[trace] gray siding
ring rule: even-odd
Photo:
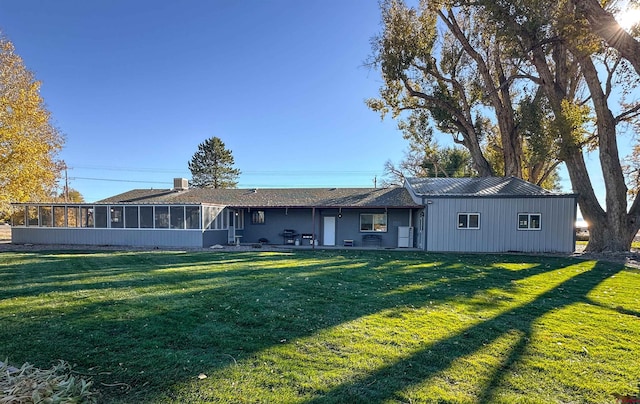
[[[291,208],[287,209],[281,208],[268,208],[266,209],[253,209],[245,211],[244,216],[244,229],[235,231],[243,236],[241,240],[242,243],[256,243],[262,238],[266,238],[270,244],[283,244],[284,239],[281,235],[285,229],[291,229],[296,231],[300,234],[306,233],[310,234],[313,233],[314,225],[312,212],[312,208]],[[264,224],[252,224],[252,211],[264,210],[265,214],[265,219]],[[319,226],[320,222],[319,209],[315,211],[315,233],[317,238],[319,234]]]
[[[384,213],[385,209],[337,209],[319,208],[315,210],[315,218],[310,208],[292,208],[286,209],[279,208],[275,209],[265,209],[265,224],[251,224],[251,211],[245,211],[244,229],[235,231],[242,236],[241,243],[257,243],[260,238],[267,238],[271,244],[282,244],[284,240],[281,234],[284,229],[292,229],[299,233],[298,239],[303,242],[300,235],[315,233],[315,237],[321,246],[324,233],[323,225],[325,216],[336,216],[336,246],[342,246],[345,239],[349,239],[354,241],[355,246],[362,247],[362,236],[366,234],[376,234],[382,237],[382,247],[397,247],[397,226],[410,226],[410,209],[387,209],[387,232],[366,233],[360,232],[360,213]]]
[[[426,213],[427,224],[426,251],[485,252],[573,252],[575,247],[574,226],[576,214],[575,198],[554,197],[552,198],[432,198],[427,206]],[[541,230],[517,230],[518,213],[541,213]],[[457,213],[480,213],[480,229],[457,229]]]
[[[228,242],[228,230],[227,229],[223,230],[205,230],[202,236],[202,247],[210,247],[216,245],[220,245],[225,246]]]
[[[161,247],[200,248],[203,244],[202,230],[141,229],[118,229],[72,228],[12,227],[12,243],[21,244],[27,243],[34,244],[60,244],[101,245],[128,246]]]

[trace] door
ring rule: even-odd
[[[399,226],[398,229],[398,247],[401,248],[406,248],[410,246],[409,243],[409,235],[410,227],[403,226]]]
[[[323,223],[323,245],[328,246],[335,246],[336,228],[336,216],[325,216]]]

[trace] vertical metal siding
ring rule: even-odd
[[[556,197],[552,198],[434,198],[427,206],[427,241],[426,250],[432,251],[475,252],[506,252],[510,251],[527,252],[572,252],[574,248],[573,228],[575,217],[575,203],[572,197],[563,198]],[[517,230],[517,213],[541,213],[541,230]],[[457,229],[457,213],[480,213],[480,229]]]

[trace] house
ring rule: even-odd
[[[215,245],[261,243],[292,245],[392,248],[413,247],[428,251],[493,252],[573,252],[575,243],[576,195],[553,193],[519,179],[494,177],[490,178],[409,178],[404,187],[374,188],[210,189],[189,189],[186,179],[174,179],[174,189],[137,189],[90,204],[14,204],[12,243],[115,245],[197,248]]]
[[[293,245],[398,247],[398,228],[408,228],[422,207],[412,199],[407,189],[402,187],[382,188],[227,189],[189,189],[185,179],[174,179],[174,189],[137,189],[90,204],[14,204],[12,243],[119,245],[196,248],[239,243],[263,243]]]
[[[405,185],[415,202],[424,207],[413,224],[417,229],[416,246],[427,251],[494,252],[573,252],[575,248],[575,225],[577,209],[577,198],[575,194],[556,193],[545,190],[535,185],[514,177],[484,177],[480,178],[408,178]]]

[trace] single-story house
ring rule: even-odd
[[[137,189],[90,204],[38,203],[14,204],[12,236],[12,243],[112,245],[197,248],[228,244],[262,243],[292,245],[392,248],[407,247],[431,251],[496,252],[518,251],[525,252],[572,252],[575,242],[576,195],[552,193],[518,178],[407,178],[404,187],[376,188],[209,189],[189,188],[186,179],[174,179],[174,189]]]
[[[399,227],[409,227],[422,207],[412,199],[407,189],[401,187],[383,188],[206,189],[189,188],[186,179],[174,179],[174,189],[137,189],[102,200],[93,204],[14,204],[12,243],[37,243],[187,247],[195,248],[240,243],[263,243],[293,245],[398,247],[397,231]]]

